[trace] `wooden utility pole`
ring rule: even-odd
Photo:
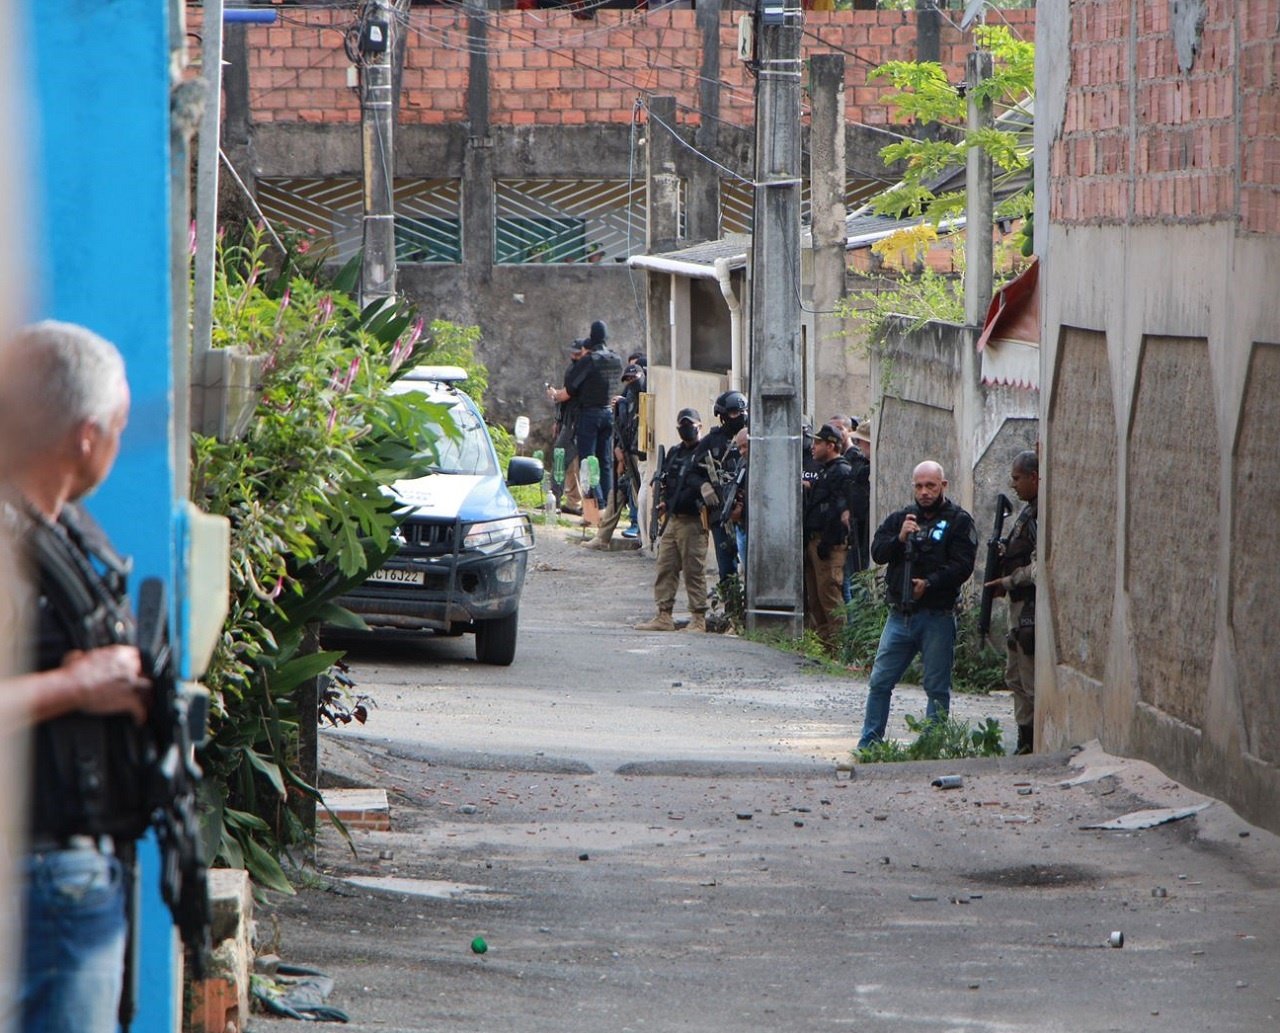
[[[746,619],[750,630],[777,627],[799,636],[803,623],[803,578],[801,505],[801,413],[800,230],[801,166],[800,123],[802,11],[798,0],[758,0],[756,11],[756,159],[751,276],[750,411],[752,475],[748,484],[751,530],[748,540]]]

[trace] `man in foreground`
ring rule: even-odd
[[[28,579],[7,594],[3,619],[11,625],[25,620],[35,636],[26,672],[3,689],[18,696],[32,725],[28,852],[25,858],[25,917],[20,1028],[26,1033],[106,1033],[117,1029],[128,928],[126,902],[135,842],[150,823],[145,722],[151,701],[124,588],[128,562],[112,549],[101,530],[76,503],[105,480],[117,456],[130,402],[122,357],[112,344],[76,325],[46,322],[27,328],[0,347],[0,440],[5,458],[0,487],[0,519],[27,554]]]
[[[928,699],[926,719],[944,718],[948,715],[956,632],[955,607],[961,587],[973,574],[977,550],[977,533],[971,516],[944,495],[948,483],[940,463],[925,460],[913,470],[914,504],[890,514],[875,532],[870,555],[877,564],[887,564],[887,597],[890,610],[871,673],[862,730],[858,744],[860,750],[884,739],[892,690],[915,656],[919,653],[924,670],[923,685]]]

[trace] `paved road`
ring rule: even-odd
[[[802,1031],[821,1030],[1022,1033],[1258,1031],[1280,1028],[1280,841],[1144,766],[1089,749],[1077,755],[859,768],[852,781],[831,763],[847,754],[866,686],[751,643],[714,636],[634,633],[628,625],[649,614],[647,559],[582,551],[556,535],[542,539],[526,599],[517,663],[504,671],[474,664],[468,639],[362,647],[353,661],[357,678],[379,703],[367,728],[324,735],[323,760],[331,783],[385,787],[392,801],[392,830],[353,833],[356,855],[331,831],[320,838],[317,872],[295,898],[273,903],[260,918],[286,960],[319,966],[337,979],[330,1002],[350,1012],[353,1031]],[[1143,830],[1107,831],[1083,828],[1139,809],[1205,805],[1196,815]],[[1008,718],[1008,698],[961,701],[968,716]],[[963,775],[963,788],[941,791],[929,783],[945,772]],[[923,700],[906,691],[896,720]],[[254,1029],[274,1029],[281,1021],[255,1017]],[[490,945],[482,956],[468,947],[477,935]],[[1124,947],[1107,946],[1112,931],[1124,933]]]

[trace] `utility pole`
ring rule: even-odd
[[[972,327],[981,327],[992,296],[993,286],[993,178],[991,157],[981,146],[970,146],[967,157],[965,303],[966,323]],[[968,110],[968,132],[970,136],[992,124],[992,107],[990,101],[981,99],[981,85],[992,77],[993,61],[991,53],[983,50],[975,50],[968,55],[966,66],[966,79]]]
[[[752,471],[748,487],[752,529],[748,539],[746,618],[749,629],[781,628],[798,637],[803,626],[803,574],[801,504],[801,359],[799,219],[802,180],[800,167],[801,11],[799,0],[757,0],[755,50],[757,75],[756,96],[755,192],[751,270],[750,402]]]
[[[392,35],[395,21],[390,0],[369,0],[359,36],[363,170],[363,254],[360,285],[360,303],[363,307],[376,300],[395,296],[396,271],[393,194],[394,170],[393,129]]]

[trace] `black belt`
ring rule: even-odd
[[[79,834],[58,837],[38,834],[32,837],[28,845],[28,853],[45,853],[70,850],[93,851],[107,855],[114,855],[115,851],[114,839],[108,835],[95,836]]]

